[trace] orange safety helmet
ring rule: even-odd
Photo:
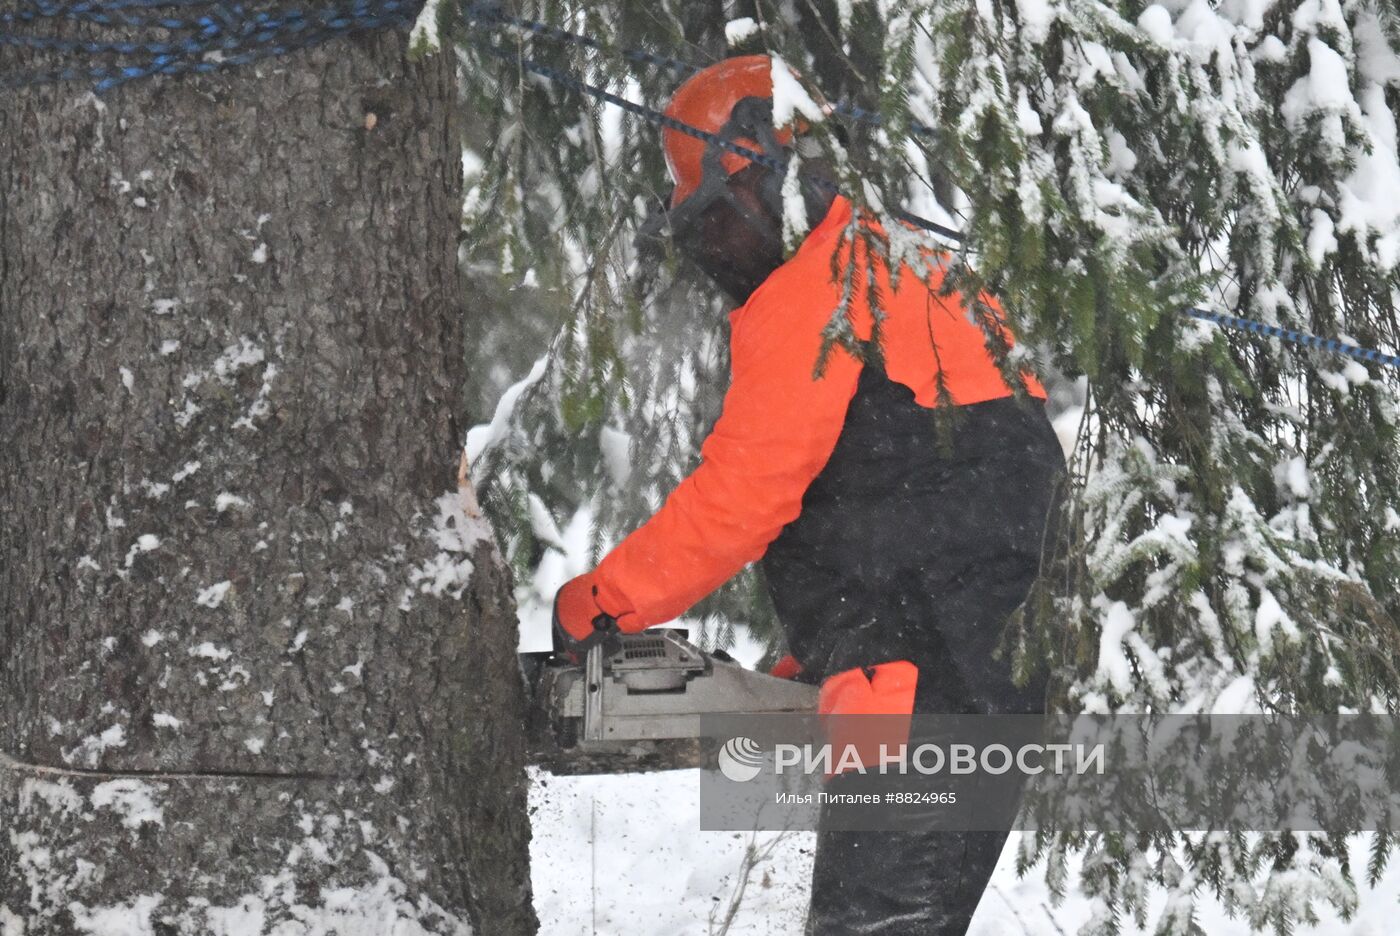
[[[720,134],[729,122],[735,105],[747,98],[771,99],[773,95],[772,70],[773,60],[767,55],[748,55],[724,60],[699,71],[678,88],[665,111],[667,116],[713,134]],[[700,187],[704,173],[704,160],[707,144],[701,140],[672,129],[663,129],[663,148],[669,172],[675,185],[670,204],[674,210]],[[724,152],[719,159],[726,175],[732,175],[750,164],[749,159],[732,152]],[[732,139],[735,144],[762,152],[763,148],[757,141],[745,136]],[[792,140],[792,128],[781,128],[775,135],[778,142],[786,147]]]

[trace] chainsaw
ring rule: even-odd
[[[817,709],[818,687],[745,669],[722,650],[705,652],[687,640],[688,632],[674,628],[656,628],[637,633],[615,633],[587,650],[581,660],[560,651],[520,655],[532,696],[528,729],[532,761],[557,774],[619,773],[701,766],[710,750],[701,725],[702,717],[726,715],[810,714]]]

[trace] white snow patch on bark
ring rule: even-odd
[[[386,863],[371,852],[364,852],[377,876],[373,883],[321,890],[322,904],[313,907],[299,902],[293,876],[288,872],[263,878],[260,894],[247,894],[227,906],[207,908],[204,914],[204,931],[213,936],[260,936],[265,930],[267,918],[272,915],[290,917],[289,921],[278,926],[276,932],[288,936],[471,936],[472,930],[468,922],[453,915],[424,895],[410,902],[406,884],[391,873]]]
[[[170,490],[170,485],[163,482],[156,482],[144,478],[141,482],[141,487],[146,494],[153,499],[159,499],[164,497]]]
[[[131,903],[89,908],[78,902],[71,902],[68,907],[78,931],[89,936],[156,936],[150,915],[164,900],[161,893],[137,896]]]
[[[200,461],[189,461],[172,476],[172,482],[177,483],[192,475],[200,469],[201,465]]]
[[[26,778],[20,789],[20,809],[21,813],[32,811],[36,801],[43,803],[52,813],[80,813],[84,805],[83,797],[65,780],[55,782]]]
[[[152,534],[144,534],[139,536],[129,549],[124,564],[128,568],[132,565],[137,555],[155,550],[160,546],[160,538]]]
[[[226,907],[211,907],[207,912],[205,921],[211,936],[262,936],[266,931],[266,906],[263,901],[250,895],[245,895],[236,904]]]
[[[241,497],[228,492],[223,492],[216,496],[215,508],[217,512],[223,513],[232,508],[243,508],[249,506],[248,501]]]
[[[216,608],[220,606],[231,587],[233,582],[227,580],[202,589],[198,594],[195,600],[196,604],[210,608]]]
[[[491,531],[484,519],[467,515],[460,492],[452,491],[437,497],[437,514],[429,534],[439,550],[437,555],[421,563],[410,572],[410,579],[420,592],[437,596],[448,594],[454,599],[460,598],[469,583],[474,566],[470,558],[478,543],[491,538]]]
[[[154,713],[152,717],[152,722],[155,727],[162,728],[169,728],[173,730],[179,730],[182,726],[182,720],[167,713]]]
[[[95,787],[90,795],[91,804],[98,809],[107,808],[119,813],[121,824],[126,828],[134,830],[145,824],[164,825],[163,811],[157,804],[158,791],[151,785],[135,779],[124,778],[103,783]]]
[[[243,666],[235,665],[229,669],[226,677],[219,685],[219,690],[226,692],[235,690],[251,682],[251,675]]]
[[[24,936],[26,924],[24,919],[10,911],[8,907],[0,905],[0,936]]]
[[[74,747],[61,753],[65,762],[71,764],[79,762],[90,768],[95,768],[106,749],[125,747],[126,741],[123,725],[117,724],[106,729],[101,734],[86,737]]]
[[[244,335],[237,344],[227,346],[219,357],[213,362],[212,371],[221,380],[226,380],[241,369],[262,363],[265,359],[265,353],[260,346]]]
[[[197,646],[189,649],[189,655],[219,661],[227,660],[232,655],[231,651],[225,648],[217,646],[210,642],[205,642]]]

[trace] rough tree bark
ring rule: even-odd
[[[0,93],[0,705],[0,933],[64,933],[373,933],[466,932],[497,936],[532,932],[520,684],[509,579],[488,531],[456,493],[465,362],[455,257],[460,205],[460,150],[450,56],[410,63],[402,35],[349,40],[212,77],[147,80],[99,99],[75,86]]]

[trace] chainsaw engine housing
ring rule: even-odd
[[[527,654],[524,663],[535,694],[530,737],[537,761],[559,773],[599,773],[700,766],[706,748],[701,729],[701,716],[815,712],[817,704],[817,687],[748,670],[722,654],[704,652],[688,641],[686,632],[672,628],[619,635],[589,650],[581,667],[559,654]]]

